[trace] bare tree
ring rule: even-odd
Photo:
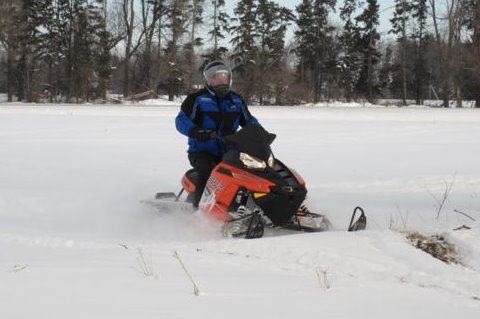
[[[197,35],[199,34],[198,29],[199,25],[203,23],[203,19],[205,0],[191,0],[189,7],[188,13],[190,17],[190,37],[189,41],[186,46],[186,62],[188,66],[187,74],[186,79],[186,87],[190,90],[195,80],[195,75],[197,75],[196,69],[195,52],[196,47],[202,45],[203,39]]]
[[[474,73],[476,74],[476,78],[474,79],[476,88],[475,97],[476,102],[475,105],[476,108],[480,108],[480,61],[478,57],[480,56],[480,0],[475,0],[473,8],[474,13],[473,14],[473,35],[472,44],[473,42],[471,53],[472,51],[471,57]]]
[[[462,107],[463,97],[463,91],[462,93],[465,65],[464,67],[463,48],[461,41],[461,33],[462,29],[465,25],[466,11],[466,0],[451,0],[447,11],[448,17],[448,34],[447,51],[450,55],[446,56],[450,58],[448,62],[449,66],[449,71],[454,71],[448,73],[453,73],[453,85],[456,102],[456,107]]]
[[[446,9],[444,18],[438,16],[437,0],[429,0],[435,33],[435,38],[440,57],[440,63],[436,64],[441,68],[441,79],[443,106],[449,107],[450,93],[452,82],[457,102],[457,106],[461,107],[463,98],[462,93],[461,72],[463,71],[460,45],[461,43],[461,35],[462,29],[465,25],[466,14],[465,10],[466,6],[466,0],[445,0]],[[446,30],[443,37],[440,30],[440,21],[446,21]]]
[[[164,5],[165,0],[141,0],[142,16],[142,29],[145,35],[145,42],[143,47],[142,62],[142,78],[143,76],[142,86],[145,90],[149,90],[155,88],[157,84],[154,77],[151,72],[153,63],[153,46],[156,33],[161,31],[157,29],[157,25],[161,23],[161,19],[166,13],[168,8]],[[161,56],[161,51],[157,56],[157,60],[159,60]]]
[[[137,51],[140,46],[143,42],[146,31],[143,27],[137,36],[134,31],[136,29],[135,8],[135,0],[122,0],[123,17],[123,21],[125,30],[125,45],[123,66],[124,70],[123,89],[123,93],[124,97],[129,96],[131,88],[130,87],[130,66],[131,58]],[[137,37],[135,40],[135,35]]]
[[[169,100],[173,101],[174,97],[178,92],[183,83],[183,77],[184,71],[179,62],[180,60],[180,49],[182,38],[187,31],[187,26],[188,18],[184,14],[187,7],[187,0],[177,0],[171,2],[168,14],[168,21],[167,25],[170,37],[165,50],[166,54],[167,70],[167,78],[163,86],[164,86],[168,93]]]
[[[17,49],[16,45],[18,36],[18,27],[17,23],[20,12],[21,6],[20,0],[5,0],[0,3],[0,44],[5,50],[7,57],[6,73],[7,77],[7,89],[8,101],[12,103],[15,89],[15,62],[17,53]]]

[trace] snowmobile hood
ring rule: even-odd
[[[233,134],[221,138],[223,143],[228,147],[236,150],[240,152],[246,153],[259,159],[267,162],[272,152],[270,146],[276,137],[276,135],[268,132],[260,125],[251,125],[245,127]]]

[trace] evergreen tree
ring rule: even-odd
[[[62,93],[69,99],[72,90],[73,78],[71,66],[72,60],[73,18],[73,13],[70,0],[50,0],[50,4],[46,13],[47,22],[44,26],[45,32],[43,36],[45,38],[40,42],[45,44],[46,52],[46,58],[45,62],[47,82],[49,83],[50,97],[52,103],[52,95],[56,95]]]
[[[297,44],[295,48],[295,52],[298,57],[297,72],[297,76],[301,84],[308,83],[311,79],[309,70],[311,69],[311,63],[313,59],[314,43],[314,30],[310,27],[314,25],[313,12],[313,5],[312,0],[302,0],[302,3],[296,7],[297,17],[296,23],[298,28],[295,32],[295,41]]]
[[[416,43],[415,47],[416,51],[415,55],[414,72],[414,82],[416,104],[419,105],[423,103],[423,97],[424,87],[427,80],[427,76],[425,68],[425,60],[424,56],[425,46],[425,39],[427,35],[426,29],[427,11],[427,0],[414,0],[411,7],[412,12],[412,16],[415,20],[415,28],[412,37]]]
[[[391,96],[392,94],[391,90],[392,84],[394,77],[394,68],[393,55],[394,49],[392,44],[388,44],[386,48],[383,56],[381,60],[381,64],[379,74],[379,86],[382,91],[382,96]]]
[[[473,24],[472,22],[473,28],[473,47],[474,47],[473,51],[476,52],[475,56],[479,57],[480,53],[480,0],[475,0],[473,3]],[[475,107],[480,109],[480,75],[479,77],[480,69],[480,63],[477,58],[476,63],[474,63],[474,67],[477,71],[477,75],[475,80],[476,84],[473,86],[476,87],[475,94],[475,98],[476,102]]]
[[[359,32],[359,45],[362,56],[362,67],[359,79],[356,86],[358,91],[364,94],[369,102],[373,103],[374,91],[376,89],[375,76],[375,66],[378,62],[380,56],[376,46],[380,36],[377,30],[379,23],[379,7],[376,0],[367,0],[367,6],[361,14],[356,17],[356,26]]]
[[[196,80],[198,83],[198,74],[196,64],[195,48],[200,47],[203,43],[203,38],[200,37],[197,29],[203,22],[205,0],[192,0],[187,6],[187,10],[186,14],[190,17],[190,40],[186,43],[184,47],[186,54],[186,63],[188,67],[188,70],[186,70],[186,86],[189,91]]]
[[[341,52],[339,59],[339,63],[341,71],[340,74],[340,83],[344,90],[347,101],[350,102],[354,95],[355,85],[357,82],[359,77],[360,63],[359,49],[358,45],[359,41],[359,34],[353,20],[353,15],[358,5],[357,0],[344,0],[343,6],[340,10],[340,16],[343,22],[343,28],[340,36]]]
[[[466,0],[466,9],[468,17],[466,22],[468,31],[470,32],[471,38],[467,46],[468,50],[468,70],[469,78],[467,83],[473,92],[472,97],[475,101],[475,107],[480,109],[480,62],[478,58],[480,55],[480,0]]]
[[[232,21],[237,23],[230,30],[233,36],[230,42],[233,46],[233,53],[231,56],[235,66],[232,70],[237,74],[236,83],[240,86],[245,98],[248,103],[250,101],[256,86],[255,80],[256,74],[256,62],[258,58],[258,47],[259,35],[257,31],[257,20],[256,16],[257,10],[257,1],[253,0],[240,0],[234,10],[235,18],[232,18]]]
[[[297,68],[299,70],[300,78],[306,81],[311,81],[313,88],[313,99],[314,103],[318,102],[322,94],[322,87],[324,83],[329,64],[328,50],[332,43],[332,38],[331,33],[333,29],[328,23],[328,15],[330,10],[334,10],[336,0],[303,0],[301,4],[295,8],[298,14],[297,21],[298,30],[295,34],[296,40],[298,44],[295,50],[299,58],[299,64]]]
[[[73,35],[71,55],[71,61],[73,85],[70,88],[74,90],[70,94],[75,97],[77,101],[90,101],[99,91],[99,84],[109,76],[109,56],[108,49],[109,35],[106,31],[104,16],[104,0],[74,0],[72,10]]]
[[[97,84],[96,89],[96,97],[105,100],[107,99],[106,93],[111,75],[111,67],[110,62],[111,58],[110,49],[110,45],[113,37],[107,29],[107,23],[106,19],[107,5],[106,0],[95,0],[95,3],[89,6],[90,15],[89,24],[89,31],[91,39],[89,45],[93,46],[93,56],[94,76],[96,79]]]
[[[209,0],[212,7],[212,12],[210,18],[212,22],[211,28],[209,28],[208,34],[209,34],[213,43],[213,47],[211,51],[205,55],[208,61],[221,59],[229,51],[225,46],[221,46],[219,42],[225,38],[228,32],[229,28],[229,20],[230,18],[225,9],[225,0]]]
[[[166,26],[169,30],[170,36],[165,52],[166,52],[167,64],[167,70],[168,77],[165,84],[169,97],[169,101],[173,101],[174,96],[179,93],[184,84],[184,78],[185,70],[180,62],[181,44],[182,37],[187,33],[188,17],[183,13],[187,10],[188,0],[177,0],[170,3],[167,15],[168,19]]]
[[[275,86],[282,85],[281,82],[275,79],[275,74],[283,65],[283,58],[285,54],[285,34],[287,26],[294,18],[293,14],[290,10],[280,6],[273,1],[261,0],[258,3],[257,15],[258,23],[257,31],[259,36],[259,54],[257,64],[258,77],[256,78],[257,82],[257,93],[260,104],[264,104],[266,98],[270,97],[273,92],[270,92],[273,87],[272,82],[276,82]]]
[[[18,39],[22,34],[21,30],[24,28],[25,20],[21,19],[22,15],[22,2],[19,0],[6,0],[1,2],[0,3],[0,43],[6,52],[6,62],[5,70],[8,101],[12,103],[14,94],[18,91],[16,80],[17,66],[19,50],[19,43]]]
[[[401,48],[401,61],[402,65],[401,69],[402,79],[402,101],[404,106],[407,105],[407,63],[406,59],[407,43],[407,23],[411,17],[411,6],[410,1],[406,0],[395,0],[395,9],[394,14],[392,19],[390,20],[392,24],[392,28],[388,33],[395,33],[398,37],[397,39],[400,44]]]
[[[43,4],[42,1],[38,3],[32,0],[23,0],[19,18],[24,22],[19,25],[19,35],[17,39],[18,45],[18,52],[19,58],[17,64],[17,70],[16,74],[17,82],[17,97],[19,102],[25,100],[32,103],[33,99],[32,92],[33,94],[32,82],[33,72],[35,69],[33,56],[33,52],[35,49],[35,40],[37,39],[38,33],[37,27],[39,26],[40,20],[37,13]]]

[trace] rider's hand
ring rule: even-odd
[[[196,127],[192,129],[191,128],[191,132],[189,132],[189,136],[196,139],[199,142],[206,142],[217,137],[217,135],[215,131],[211,130],[205,130],[199,129]]]

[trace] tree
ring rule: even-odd
[[[107,98],[107,90],[112,73],[111,60],[111,56],[110,52],[113,38],[113,35],[107,30],[107,0],[97,0],[98,5],[98,9],[95,13],[96,22],[94,26],[96,34],[96,44],[95,67],[98,77],[98,89],[97,95],[105,102]]]
[[[70,30],[69,37],[65,42],[69,43],[67,57],[68,62],[67,66],[68,70],[69,85],[67,99],[74,97],[77,102],[82,101],[89,101],[93,98],[101,96],[105,97],[105,93],[110,73],[110,58],[109,49],[110,35],[106,29],[105,12],[105,0],[74,0],[71,3],[71,11],[66,15],[69,19],[66,20],[69,25],[68,29]]]
[[[402,65],[401,69],[402,77],[402,101],[404,106],[408,105],[406,101],[407,97],[407,57],[406,53],[407,49],[407,23],[411,17],[411,6],[410,1],[404,0],[395,0],[395,9],[394,14],[392,19],[390,20],[392,24],[392,28],[388,33],[395,33],[398,37],[397,39],[401,46],[401,61]]]
[[[314,49],[313,45],[314,41],[314,35],[311,28],[314,22],[313,15],[313,5],[311,0],[302,0],[302,3],[296,6],[297,17],[296,21],[297,29],[295,32],[295,41],[297,44],[294,50],[298,58],[297,70],[297,74],[300,84],[308,83],[310,76],[309,71],[311,68],[310,66]]]
[[[237,75],[237,82],[242,89],[246,101],[250,102],[254,92],[256,83],[255,84],[256,63],[258,56],[258,46],[257,46],[259,35],[257,32],[257,20],[256,16],[257,4],[255,0],[240,0],[234,10],[236,18],[232,18],[232,21],[237,23],[230,29],[233,36],[230,42],[233,46],[233,53],[231,57],[235,65],[233,70]]]
[[[466,51],[468,60],[467,61],[467,72],[469,76],[469,82],[473,92],[473,98],[475,101],[475,107],[480,109],[480,62],[478,57],[480,56],[480,0],[470,0],[466,2],[467,18],[467,28],[471,35],[467,45]]]
[[[320,100],[322,93],[322,87],[324,83],[328,66],[328,49],[332,44],[332,38],[331,33],[333,29],[328,22],[328,15],[330,10],[334,10],[336,0],[303,0],[301,4],[296,7],[297,15],[298,13],[297,22],[298,30],[295,34],[298,45],[295,51],[300,59],[297,68],[301,81],[305,83],[307,81],[312,83],[313,89],[313,102],[316,103]]]
[[[394,69],[393,54],[394,50],[393,45],[389,43],[385,48],[384,55],[381,60],[381,64],[379,74],[380,81],[379,86],[382,91],[382,96],[392,96],[391,88],[392,90],[392,83],[394,80]]]
[[[344,3],[340,10],[340,17],[343,22],[342,32],[339,39],[341,46],[341,53],[339,57],[340,75],[340,83],[344,90],[347,102],[350,102],[354,95],[355,91],[355,85],[359,78],[360,61],[359,40],[359,33],[353,21],[353,15],[357,7],[357,0],[344,0]]]
[[[415,19],[415,28],[413,32],[412,37],[416,43],[415,47],[416,51],[415,56],[414,70],[415,78],[414,82],[416,104],[418,105],[422,104],[423,100],[424,83],[428,80],[427,79],[425,68],[424,54],[425,46],[425,40],[427,36],[426,30],[427,8],[427,4],[426,0],[414,0],[412,6],[411,5],[413,19]]]
[[[472,55],[477,57],[474,64],[476,71],[477,69],[476,75],[477,73],[476,82],[476,108],[480,108],[480,75],[479,77],[480,71],[480,62],[478,61],[478,57],[480,54],[480,0],[475,0],[473,3],[473,12],[474,10],[473,19],[473,50],[476,54]]]
[[[210,14],[210,19],[212,22],[211,27],[208,32],[213,42],[213,47],[211,51],[204,56],[209,60],[216,60],[220,59],[225,55],[228,50],[225,46],[220,45],[219,41],[225,39],[226,35],[229,30],[229,21],[230,17],[225,10],[225,0],[210,0],[211,5],[213,6],[211,16]]]
[[[466,23],[467,13],[466,0],[445,0],[446,10],[444,17],[439,17],[437,10],[437,0],[429,0],[431,15],[433,21],[435,33],[435,39],[438,53],[438,59],[436,65],[439,68],[441,95],[444,107],[449,107],[452,86],[457,100],[457,106],[461,107],[463,98],[462,87],[462,74],[464,71],[464,59],[460,54],[462,50],[459,51],[461,39],[461,32]],[[446,35],[442,37],[439,20],[446,20]]]
[[[164,86],[167,90],[170,101],[173,101],[174,96],[177,95],[183,85],[184,81],[183,75],[185,74],[185,70],[182,67],[180,61],[180,54],[181,38],[187,31],[188,17],[184,13],[187,7],[187,0],[177,0],[170,3],[167,15],[168,19],[166,26],[169,30],[170,36],[166,49],[167,75],[166,83],[164,83]]]
[[[6,66],[6,71],[7,91],[8,101],[12,103],[16,87],[15,79],[16,67],[17,63],[16,62],[18,54],[18,38],[20,35],[19,31],[24,28],[17,23],[24,20],[20,20],[21,8],[21,2],[18,0],[5,0],[0,3],[0,44],[6,52],[7,57]]]
[[[124,75],[123,96],[125,97],[129,96],[130,92],[130,59],[133,54],[135,50],[132,49],[133,45],[134,29],[135,15],[135,11],[134,0],[123,0],[123,11],[124,25],[126,32],[125,54],[124,71]]]
[[[196,62],[195,49],[203,44],[203,38],[199,37],[198,27],[203,24],[203,20],[205,0],[192,0],[187,6],[187,10],[186,14],[191,18],[189,18],[190,30],[190,38],[188,42],[184,46],[186,53],[186,63],[188,67],[188,70],[186,70],[186,87],[190,90],[195,80],[196,75],[198,75],[196,66]]]
[[[476,91],[475,98],[476,102],[475,107],[480,108],[480,62],[478,61],[478,57],[480,54],[480,0],[475,0],[472,7],[474,12],[473,17],[473,24],[472,22],[473,28],[473,52],[475,52],[473,56],[476,56],[477,58],[473,64],[477,74],[476,79]]]
[[[270,97],[271,93],[271,82],[275,82],[275,86],[282,86],[282,79],[275,79],[275,71],[279,70],[283,64],[283,58],[285,54],[285,34],[287,26],[294,18],[293,13],[288,9],[279,5],[272,1],[264,0],[258,1],[257,15],[258,23],[257,32],[259,36],[259,52],[257,64],[257,68],[258,72],[256,90],[260,104],[264,104],[266,98]]]
[[[156,72],[152,73],[152,70],[155,70],[154,65],[155,65],[154,60],[155,55],[154,52],[154,43],[156,32],[160,32],[157,28],[164,16],[166,16],[168,7],[165,0],[141,0],[141,26],[144,37],[144,43],[139,49],[140,71],[138,84],[141,88],[142,92],[156,88],[158,84]],[[156,63],[159,63],[160,58],[160,54],[158,54]]]
[[[374,78],[375,65],[378,63],[379,53],[376,47],[377,42],[380,38],[377,28],[379,24],[379,7],[376,0],[367,0],[367,6],[361,14],[356,17],[356,26],[359,32],[359,45],[362,56],[362,67],[359,80],[357,83],[357,89],[365,95],[370,103],[373,103],[374,91],[375,87]]]

